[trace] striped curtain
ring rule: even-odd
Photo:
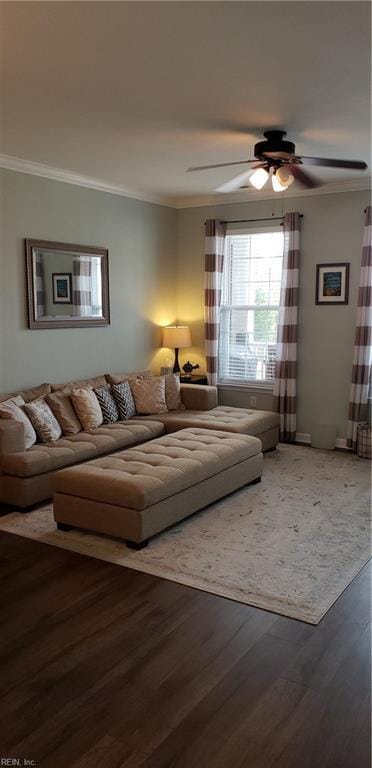
[[[284,242],[283,265],[278,327],[274,392],[274,407],[280,415],[280,441],[290,442],[295,440],[296,432],[296,391],[298,320],[300,251],[300,214],[295,212],[285,214],[283,226],[284,230]]]
[[[372,356],[372,349],[371,344],[372,340],[371,327],[372,323],[371,310],[372,286],[372,207],[368,206],[365,212],[365,221],[358,300],[354,349],[349,406],[347,440],[347,446],[356,451],[358,425],[362,418],[362,408],[367,405],[371,370]]]
[[[205,307],[204,316],[206,364],[208,383],[215,386],[217,382],[218,370],[218,346],[221,294],[226,225],[214,220],[206,220],[205,225],[205,269],[204,292],[204,303]]]
[[[73,294],[74,314],[80,317],[86,317],[92,315],[92,262],[90,256],[79,255],[73,258],[73,272],[72,276]]]
[[[44,265],[43,256],[41,252],[36,252],[35,259],[35,279],[36,301],[36,307],[37,317],[34,319],[39,319],[46,316],[46,302],[45,279]]]

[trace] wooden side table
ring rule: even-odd
[[[180,378],[180,382],[183,384],[194,384],[207,385],[208,383],[207,376],[198,374],[194,375],[181,375]]]

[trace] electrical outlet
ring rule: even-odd
[[[257,403],[257,399],[256,396],[250,396],[250,403],[251,407],[256,407]]]

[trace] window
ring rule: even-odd
[[[275,371],[276,345],[283,257],[283,230],[271,230],[226,235],[224,269],[222,281],[222,289],[219,344],[219,383],[259,383],[263,385],[271,385],[274,379]]]

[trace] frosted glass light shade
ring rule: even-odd
[[[250,176],[249,181],[255,188],[260,190],[265,184],[270,175],[267,172],[264,168],[260,168],[255,170],[253,174]]]
[[[273,174],[272,179],[272,184],[274,191],[280,192],[285,190],[291,185],[294,180],[294,176],[292,174],[285,166],[282,166],[277,169],[275,174]]]
[[[170,326],[163,328],[163,346],[169,348],[185,348],[191,346],[191,338],[189,326]]]
[[[276,175],[277,174],[273,174],[272,177],[272,186],[274,191],[277,192],[281,192],[285,190],[287,188],[284,186],[282,186],[279,180]]]

